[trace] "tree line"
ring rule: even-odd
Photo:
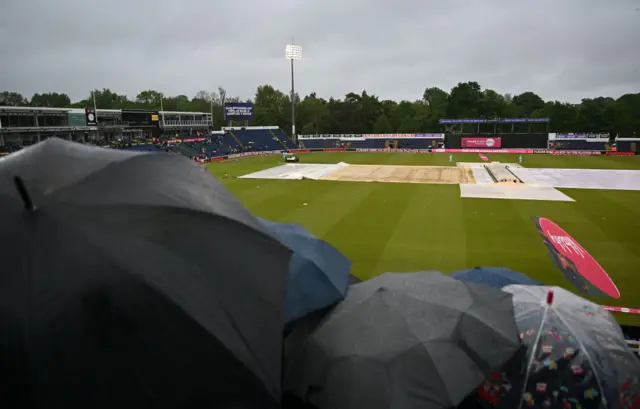
[[[296,126],[298,134],[335,133],[387,133],[440,132],[442,128],[438,121],[443,118],[505,118],[544,117],[550,119],[552,132],[608,132],[613,135],[634,136],[640,129],[640,93],[628,93],[616,99],[608,97],[585,98],[578,104],[556,101],[546,101],[534,92],[525,92],[517,95],[501,94],[491,89],[482,89],[478,83],[473,81],[458,84],[448,92],[436,87],[425,88],[421,99],[413,101],[384,100],[366,91],[348,93],[342,98],[320,98],[313,92],[303,97],[295,94]],[[125,108],[162,109],[169,111],[212,112],[214,127],[226,126],[223,109],[225,102],[240,102],[240,98],[229,96],[222,86],[215,91],[200,91],[191,98],[185,95],[167,96],[156,90],[141,91],[134,100],[108,89],[94,90],[83,100],[74,102],[64,93],[36,93],[29,99],[19,93],[6,91],[0,93],[0,106],[67,107],[93,107],[94,101],[99,109],[120,109]],[[243,102],[252,102],[254,117],[249,126],[276,125],[287,131],[291,128],[291,96],[268,85],[262,85],[257,88],[254,98]]]

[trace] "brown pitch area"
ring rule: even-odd
[[[453,167],[419,166],[366,165],[351,165],[322,178],[322,180],[347,181],[376,182],[413,183],[438,184],[476,183],[471,168]]]

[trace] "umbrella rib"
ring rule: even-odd
[[[545,304],[544,308],[545,308],[541,322],[539,327],[537,333],[535,340],[533,344],[526,369],[526,373],[523,384],[522,390],[519,396],[523,396],[526,390],[530,372],[530,369],[533,363],[534,358],[538,343],[542,335],[542,329],[546,320],[548,314],[549,306]],[[521,409],[524,401],[521,398],[517,409]]]

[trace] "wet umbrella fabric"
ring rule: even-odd
[[[0,231],[0,304],[1,402],[3,407],[69,407],[75,405],[94,408],[131,407],[167,408],[216,407],[274,407],[279,399],[285,279],[290,251],[262,230],[260,223],[207,171],[181,156],[94,148],[54,139],[0,159],[0,213],[4,219]],[[27,211],[13,177],[19,176],[37,210]]]
[[[557,287],[511,285],[503,290],[512,293],[517,322],[526,348],[525,353],[488,378],[477,392],[477,399],[486,406],[507,409],[529,408],[552,409],[580,408],[584,409],[631,408],[640,407],[640,362],[626,344],[621,329],[610,313],[599,306],[572,293]]]
[[[508,285],[516,284],[529,285],[542,285],[542,283],[532,279],[525,274],[502,267],[475,267],[472,269],[462,270],[451,273],[450,276],[459,280],[467,282],[471,282],[491,286],[497,288],[502,288]]]
[[[349,282],[349,273],[352,262],[326,241],[317,238],[303,227],[297,224],[278,223],[259,218],[265,229],[293,251],[290,263],[286,294],[285,313],[285,319],[288,324],[313,312],[335,304],[344,298]]]
[[[486,373],[501,365],[515,353],[520,346],[510,295],[497,289],[458,281],[436,272],[425,273],[385,274],[361,283],[350,286],[347,297],[324,318],[318,327],[292,356],[286,354],[284,392],[320,408],[366,408],[371,409],[384,408],[423,409],[452,407],[458,404],[483,380]]]
[[[348,284],[350,285],[357,284],[361,282],[362,282],[362,280],[355,276],[351,274],[350,274],[348,278]]]
[[[329,306],[313,312],[293,322],[288,326],[284,342],[285,342],[285,357],[293,357],[304,344],[308,338],[324,319],[332,310],[334,306]],[[349,286],[360,283],[363,281],[351,274],[349,276]]]

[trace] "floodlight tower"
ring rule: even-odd
[[[292,120],[292,127],[291,136],[294,143],[297,143],[297,139],[295,127],[295,99],[294,76],[294,61],[302,59],[302,47],[298,45],[290,44],[285,47],[285,55],[286,59],[290,60],[291,66],[291,94],[292,114],[291,112]]]

